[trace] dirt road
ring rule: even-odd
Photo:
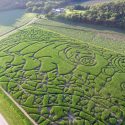
[[[9,125],[2,115],[1,113],[0,116],[0,125]]]
[[[14,33],[21,29],[22,29],[29,25],[33,23],[37,20],[37,18],[33,18],[33,19],[26,23],[18,27],[16,27],[13,29],[1,35],[0,36],[0,40],[1,40]]]

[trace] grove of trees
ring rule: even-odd
[[[28,0],[30,1],[27,1],[26,5],[27,11],[31,12],[40,13],[48,13],[49,12],[54,8],[64,7],[67,6],[67,5],[72,3],[73,2],[77,3],[80,2],[85,1],[89,1],[87,0],[34,0],[36,1],[32,0]]]
[[[79,6],[81,5],[73,7],[73,10],[72,9],[70,13],[68,13],[66,12],[57,16],[58,17],[64,19],[71,20],[69,21],[82,22],[96,24],[100,24],[107,25],[115,27],[125,28],[125,2],[123,1],[121,2],[113,2],[102,4],[95,5],[93,6],[85,7]],[[78,11],[72,12],[75,8]],[[82,9],[83,11],[83,12],[81,11]]]

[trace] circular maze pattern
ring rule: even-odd
[[[117,56],[113,58],[112,61],[113,64],[119,71],[124,72],[125,72],[125,56]]]
[[[121,89],[124,90],[125,90],[125,82],[121,83]]]
[[[77,64],[79,64],[87,66],[92,66],[96,65],[96,58],[94,52],[92,52],[92,51],[87,44],[83,45],[73,44],[72,45],[68,44],[67,46],[63,51],[66,56],[68,59],[69,60],[74,63]]]
[[[15,34],[4,40],[0,42],[1,47],[0,50],[0,83],[3,87],[24,109],[39,125],[109,125],[119,125],[124,124],[125,119],[124,118],[125,111],[124,102],[124,98],[122,95],[124,91],[121,92],[120,85],[124,89],[125,78],[123,77],[125,74],[117,71],[116,68],[120,71],[124,71],[124,57],[115,55],[109,56],[107,51],[106,56],[102,56],[102,50],[95,48],[84,43],[78,43],[78,41],[71,39],[49,31],[38,29],[40,28],[31,27]],[[114,86],[119,86],[118,88]],[[112,60],[112,56],[114,57]],[[122,83],[121,85],[118,83]]]

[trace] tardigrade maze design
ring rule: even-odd
[[[101,48],[97,48],[92,46],[85,43],[81,43],[73,39],[48,31],[36,28],[31,28],[23,30],[5,39],[0,42],[1,47],[0,50],[0,83],[7,92],[15,99],[36,122],[40,125],[114,125],[118,125],[125,124],[125,60],[125,56],[108,51]]]

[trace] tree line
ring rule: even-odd
[[[77,5],[72,8],[70,8],[70,13],[65,12],[65,13],[57,15],[55,16],[62,19],[66,19],[72,21],[79,22],[83,23],[82,22],[94,24],[101,24],[110,26],[115,27],[125,28],[125,1],[121,1],[123,2],[113,2],[101,4],[96,5],[92,6],[86,6],[88,7]],[[74,9],[78,11],[76,11],[74,13]],[[48,15],[51,16],[51,15],[52,14]]]
[[[34,0],[36,1],[32,0],[28,0],[27,4],[26,2],[26,7],[28,12],[41,13],[46,13],[50,12],[54,7],[54,9],[57,8],[68,6],[66,5],[69,4],[72,2],[76,2],[76,3],[84,1],[89,1],[87,0]]]

